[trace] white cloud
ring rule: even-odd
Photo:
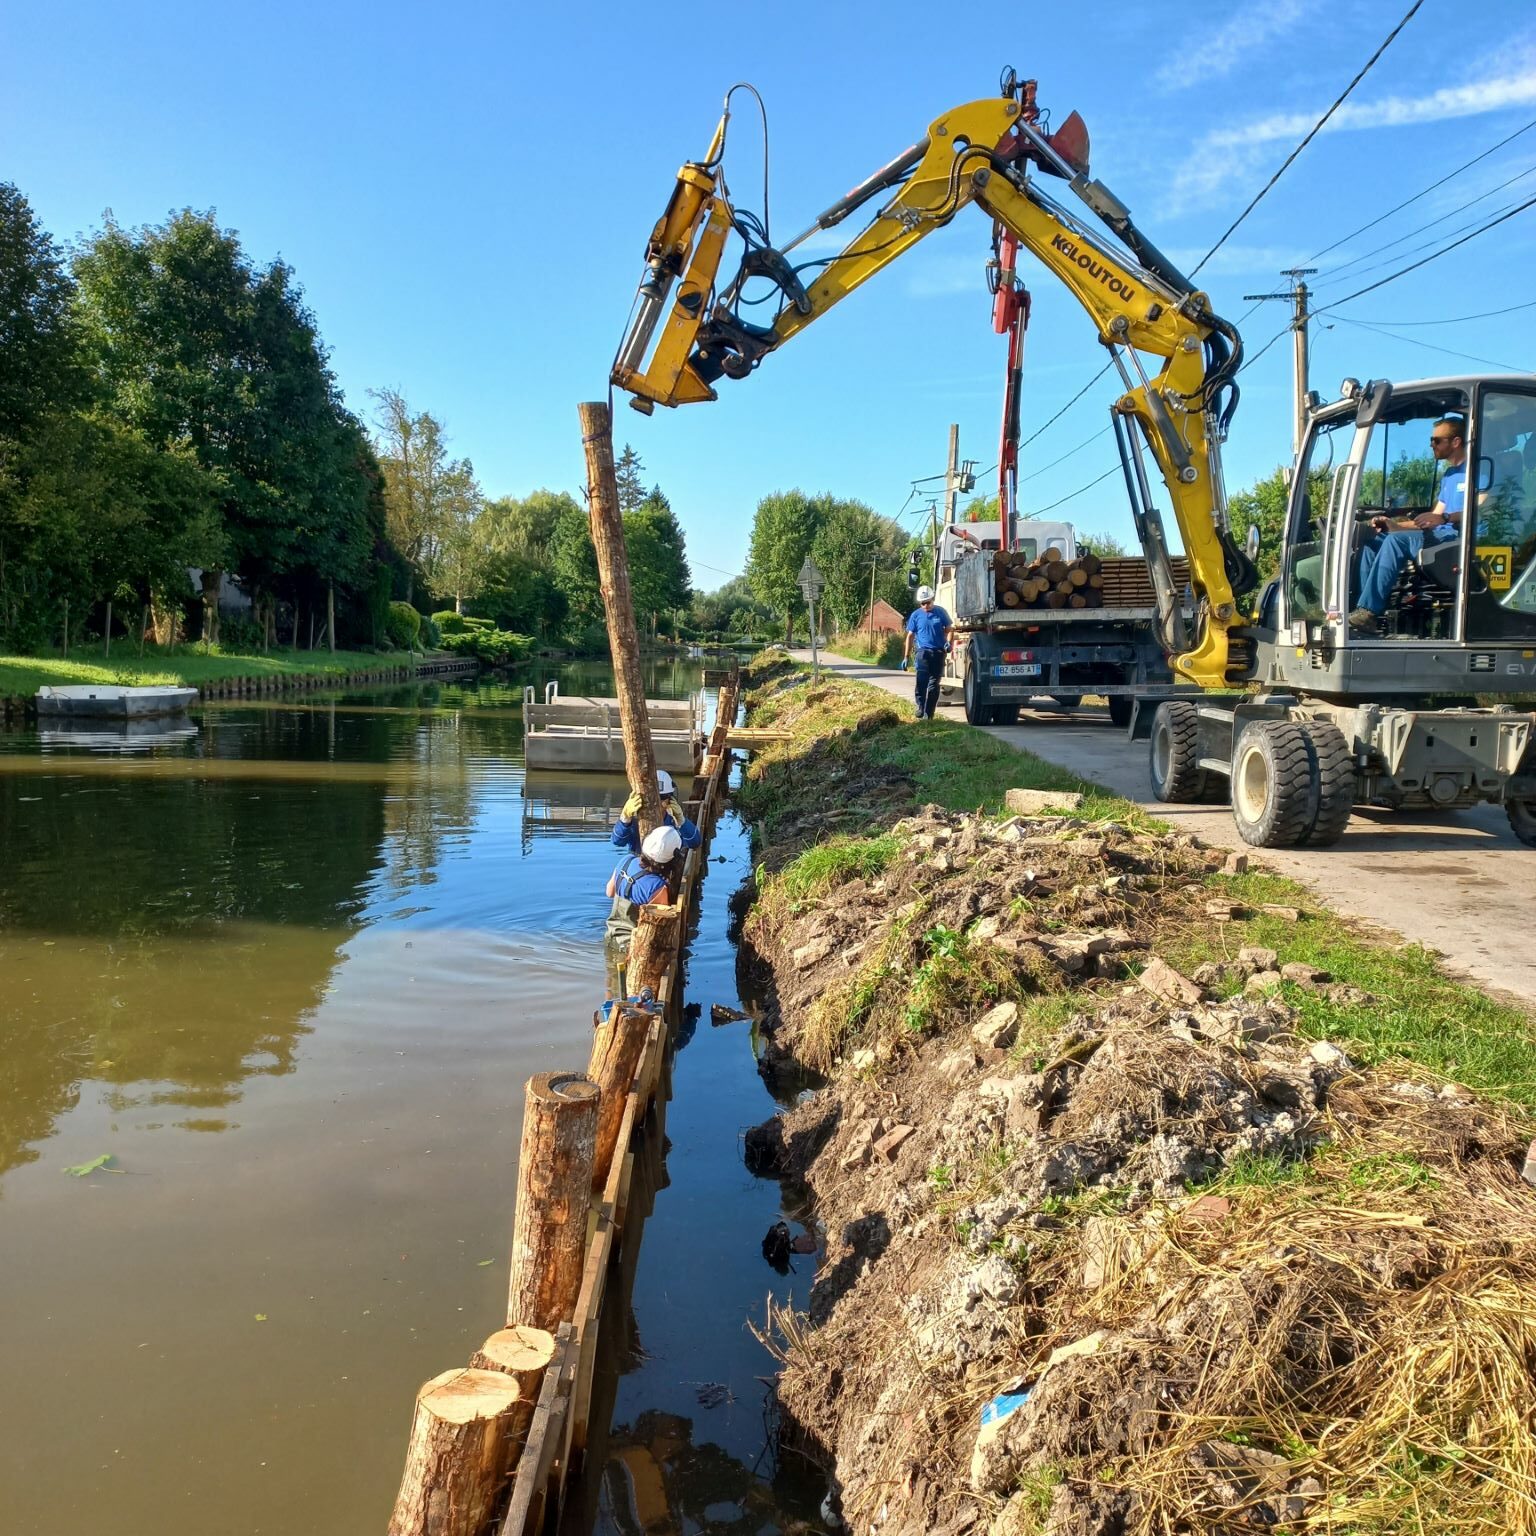
[[[1529,66],[1516,73],[1440,89],[1426,95],[1392,96],[1370,103],[1344,103],[1322,130],[1329,132],[1410,126],[1476,115],[1512,107],[1536,104],[1536,67]],[[1314,112],[1275,114],[1232,130],[1219,131],[1206,137],[1208,148],[1239,148],[1281,140],[1297,140],[1312,128],[1317,116]]]
[[[1208,36],[1201,39],[1198,48],[1180,48],[1177,57],[1158,70],[1155,79],[1160,89],[1169,90],[1185,88],[1227,76],[1250,55],[1291,29],[1316,8],[1316,0],[1271,0],[1255,4],[1250,0],[1249,5]]]
[[[1516,48],[1513,68],[1506,52],[1501,75],[1486,70],[1466,84],[1409,96],[1395,95],[1364,103],[1345,102],[1329,120],[1321,132],[1330,133],[1418,126],[1536,104],[1536,50],[1528,44]],[[1170,188],[1170,211],[1177,213],[1218,201],[1231,183],[1249,181],[1275,162],[1271,144],[1297,142],[1314,126],[1321,109],[1273,114],[1235,127],[1213,131],[1202,139]]]

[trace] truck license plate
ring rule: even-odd
[[[997,677],[1039,677],[1042,672],[1042,664],[1000,664],[993,667],[993,674]]]

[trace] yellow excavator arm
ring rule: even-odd
[[[686,164],[647,249],[646,272],[611,378],[642,411],[715,398],[719,378],[744,378],[768,355],[970,203],[989,215],[1065,283],[1090,316],[1126,387],[1111,409],[1133,512],[1158,596],[1159,627],[1176,676],[1209,688],[1230,687],[1245,676],[1250,659],[1237,599],[1257,583],[1251,562],[1229,535],[1219,444],[1235,401],[1241,345],[1235,331],[1136,228],[1122,204],[1086,173],[1087,134],[1075,114],[1051,137],[1037,127],[1033,81],[1017,83],[1009,75],[1004,95],[958,106],[934,121],[921,141],[832,205],[806,231],[779,251],[768,245],[757,222],[736,215],[720,172],[729,109],[704,160]],[[1144,441],[1167,488],[1191,570],[1196,623],[1188,625],[1142,458]],[[888,194],[871,222],[833,257],[792,265],[787,252],[883,193]],[[1132,253],[1130,258],[1098,239],[1043,192],[1029,166],[1061,178]],[[757,278],[778,289],[780,309],[770,325],[755,325],[740,316],[743,288]],[[735,229],[747,246],[740,270],[722,290],[717,277],[727,238]],[[1149,376],[1141,356],[1162,360]]]

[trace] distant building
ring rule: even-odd
[[[858,631],[884,634],[900,634],[904,632],[905,620],[898,610],[883,600],[878,600],[871,609],[866,610],[856,626]]]

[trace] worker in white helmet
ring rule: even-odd
[[[605,959],[607,975],[607,1000],[626,996],[624,971],[631,943],[638,926],[639,908],[650,904],[668,904],[672,898],[666,873],[681,850],[681,838],[675,826],[663,824],[647,834],[637,853],[624,859],[609,878],[605,891],[612,903],[605,927]]]
[[[907,620],[901,669],[906,670],[915,648],[916,656],[915,707],[917,720],[932,719],[939,699],[940,682],[947,653],[952,620],[944,609],[936,605],[934,588],[923,584],[916,591],[917,607]]]
[[[669,823],[677,830],[684,850],[695,848],[701,844],[701,835],[696,825],[686,817],[678,800],[673,777],[664,770],[657,770],[657,782],[664,824]],[[612,845],[638,855],[641,848],[638,818],[643,803],[641,794],[637,789],[628,798],[612,830],[611,839]]]

